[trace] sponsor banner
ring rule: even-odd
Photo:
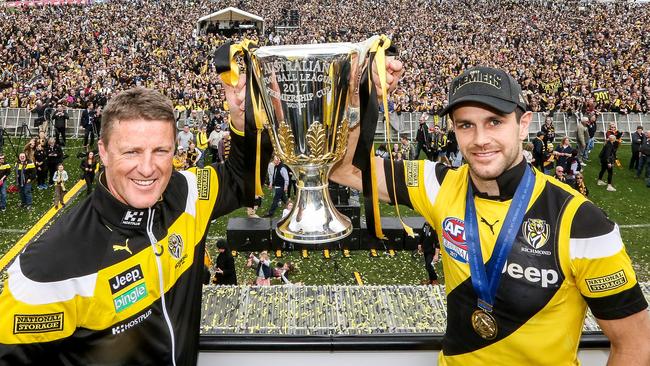
[[[63,331],[64,312],[58,312],[57,313],[39,314],[14,314],[14,325],[13,332],[14,334],[35,333],[40,333],[58,331]]]

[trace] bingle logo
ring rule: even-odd
[[[114,298],[113,299],[116,311],[118,313],[126,309],[135,303],[141,300],[147,296],[147,290],[145,284],[141,283],[121,295]]]
[[[140,226],[142,222],[144,214],[144,211],[134,211],[128,210],[125,214],[122,220],[122,224],[132,226]]]
[[[143,279],[143,273],[141,268],[139,264],[117,275],[109,280],[109,284],[111,289],[112,295],[123,289],[127,287],[131,284],[135,283]]]

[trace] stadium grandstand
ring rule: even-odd
[[[265,1],[240,1],[237,5],[243,10],[260,16],[266,23],[265,32],[257,35],[262,43],[285,44],[321,42],[360,41],[373,34],[386,34],[394,38],[407,71],[395,96],[395,108],[404,111],[438,111],[444,106],[448,81],[464,68],[477,64],[505,67],[518,77],[533,111],[647,113],[650,109],[650,82],[647,49],[649,45],[648,7],[634,2],[611,2],[473,1],[417,1],[405,3],[386,1],[307,1],[298,8],[294,2],[280,0],[269,6]],[[19,7],[2,13],[1,90],[0,101],[3,107],[34,107],[36,99],[55,99],[72,108],[82,107],[87,100],[95,98],[102,100],[119,90],[136,85],[155,87],[163,91],[178,104],[190,109],[213,110],[222,106],[215,72],[209,58],[225,38],[219,34],[197,34],[194,30],[198,19],[231,5],[224,1],[164,1],[156,2],[138,1],[112,1],[83,5]],[[289,21],[289,10],[298,10],[301,27],[291,28],[282,27]],[[20,4],[40,4],[46,2],[24,1]]]

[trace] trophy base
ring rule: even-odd
[[[333,220],[326,224],[320,225],[320,227],[327,227],[328,230],[314,230],[314,224],[310,222],[305,223],[298,221],[291,221],[290,216],[278,222],[277,226],[275,230],[279,238],[286,241],[302,244],[317,244],[328,243],[338,241],[343,239],[352,233],[353,227],[349,219],[334,209],[333,208],[334,217],[338,220]]]
[[[288,216],[278,222],[275,233],[283,240],[303,244],[318,244],[339,241],[352,233],[353,227],[350,219],[336,210],[329,195],[328,184],[307,186],[301,185],[299,180],[296,202],[292,210]]]

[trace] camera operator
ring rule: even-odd
[[[66,142],[66,123],[69,118],[68,113],[64,109],[63,104],[58,104],[57,109],[53,117],[54,122],[56,142],[62,146],[65,146]],[[58,136],[61,135],[61,138]]]

